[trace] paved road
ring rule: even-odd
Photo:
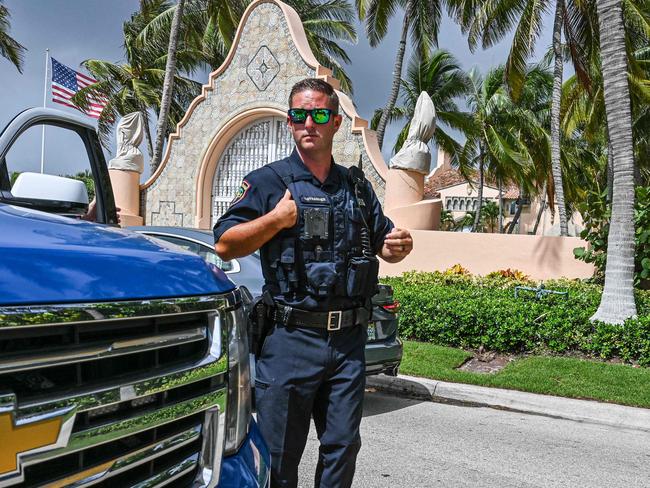
[[[645,433],[491,409],[466,407],[403,399],[375,392],[367,392],[362,427],[363,446],[358,459],[354,488],[435,487],[483,487],[487,488],[560,487],[650,487],[650,433]],[[300,470],[300,487],[311,488],[319,448],[313,425]]]

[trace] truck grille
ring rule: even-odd
[[[227,329],[239,312],[240,294],[238,290],[226,295],[155,301],[0,308],[0,415],[11,413],[16,441],[44,418],[62,422],[56,441],[19,448],[3,439],[20,456],[17,469],[0,473],[0,487],[65,486],[190,486],[202,469],[214,470],[219,461],[223,444],[223,434],[217,426],[223,425],[227,392]]]

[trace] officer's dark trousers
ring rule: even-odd
[[[321,488],[343,488],[351,486],[355,468],[356,457],[361,445],[359,432],[365,383],[365,362],[364,349],[367,331],[365,327],[357,326],[330,333],[321,329],[296,328],[276,325],[266,339],[256,366],[255,394],[258,423],[271,452],[272,460],[272,487],[298,487],[298,467],[307,439],[312,415],[320,442],[319,456],[314,485]]]

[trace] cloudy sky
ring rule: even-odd
[[[3,90],[0,94],[0,126],[4,127],[16,113],[28,107],[42,106],[45,69],[45,49],[49,48],[51,55],[63,64],[78,70],[81,62],[89,57],[118,62],[123,61],[122,44],[122,24],[138,8],[139,0],[3,0],[11,14],[11,35],[28,49],[25,58],[24,74],[20,75],[6,60],[0,58],[0,78]],[[345,46],[352,62],[347,68],[355,87],[354,100],[361,116],[369,119],[375,108],[384,106],[390,90],[394,60],[400,34],[401,20],[399,16],[392,21],[389,33],[380,46],[375,49],[370,48],[361,25],[357,25],[358,44]],[[439,40],[440,48],[447,49],[455,55],[464,69],[468,70],[477,65],[482,72],[506,60],[510,38],[489,50],[470,53],[466,41],[459,28],[448,19],[444,19]],[[41,131],[34,129],[12,153],[15,169],[37,171],[40,164]],[[47,131],[45,165],[61,168],[60,173],[75,171],[75,162],[55,160],[55,155],[61,153],[61,146],[70,143]],[[537,53],[538,58],[550,45],[551,20],[547,19],[544,32]],[[389,127],[385,141],[384,156],[388,159],[399,127]],[[48,106],[74,111],[52,102],[48,91]],[[204,78],[195,77],[203,84],[207,79],[207,73]],[[110,149],[106,155],[108,160],[113,156]]]

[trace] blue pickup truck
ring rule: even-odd
[[[248,295],[245,289],[236,288],[222,271],[193,254],[119,227],[107,168],[95,129],[82,118],[51,109],[28,109],[13,119],[0,135],[0,487],[66,486],[135,487],[268,487],[270,455],[252,417],[245,311]],[[61,192],[72,194],[84,183],[54,175],[23,173],[13,182],[7,159],[23,133],[44,124],[77,136],[87,155],[95,192],[91,210],[86,196],[65,199]]]

